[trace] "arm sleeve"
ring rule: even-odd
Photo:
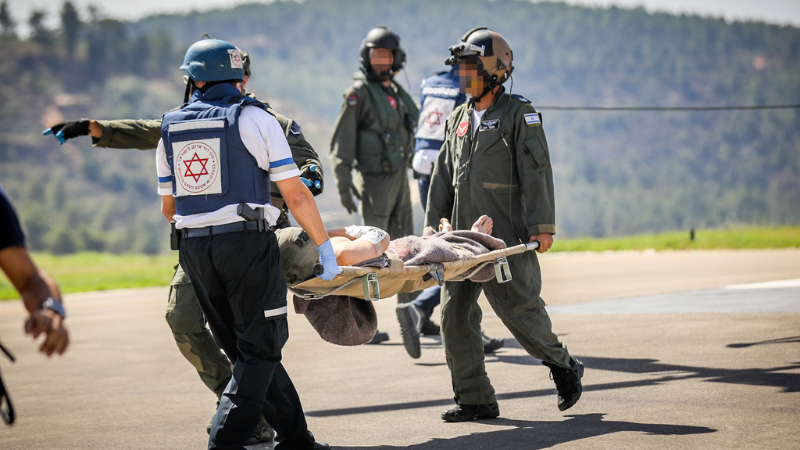
[[[17,215],[7,195],[0,185],[0,250],[14,246],[24,246],[25,242],[24,235]]]
[[[363,106],[363,99],[358,98],[357,93],[349,89],[345,94],[345,100],[342,105],[331,142],[331,161],[339,192],[349,192],[352,182],[352,170],[356,156],[357,134],[360,111]],[[356,104],[351,106],[353,95],[356,99]]]
[[[441,218],[446,218],[452,221],[452,213],[455,196],[455,189],[453,185],[453,168],[450,144],[447,134],[449,133],[449,120],[445,138],[445,142],[442,147],[432,173],[430,184],[424,223],[425,227],[429,226],[437,228]]]
[[[323,179],[322,165],[319,159],[319,155],[310,143],[306,139],[302,133],[300,126],[294,121],[290,119],[290,126],[286,130],[286,135],[292,155],[296,165],[303,171],[308,167],[314,165],[318,167],[317,171]],[[292,134],[294,129],[298,130],[298,135]]]
[[[277,120],[274,116],[255,106],[248,106],[242,109],[239,120],[239,131],[243,143],[256,160],[259,167],[269,172],[271,181],[279,181],[300,175],[298,168],[295,164],[286,137]]]
[[[165,149],[162,139],[158,140],[156,152],[156,163],[158,182],[158,187],[157,191],[160,196],[173,195],[173,189],[174,175],[168,163]]]
[[[149,150],[156,148],[161,136],[161,120],[141,120],[111,120],[113,121],[99,120],[95,121],[101,129],[102,135],[100,139],[92,137],[92,144],[97,147],[105,148]]]
[[[520,112],[515,119],[515,147],[517,158],[517,168],[522,190],[522,201],[528,237],[543,233],[555,234],[555,209],[553,176],[548,147],[544,131],[540,119],[536,125],[528,125],[525,116],[532,114],[538,115],[533,108],[528,106],[519,110]]]

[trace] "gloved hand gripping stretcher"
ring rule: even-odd
[[[314,300],[333,295],[349,296],[369,300],[377,300],[397,294],[420,291],[437,284],[441,285],[446,281],[462,281],[470,278],[488,266],[493,266],[495,277],[499,283],[511,281],[511,273],[508,266],[507,257],[513,255],[537,249],[540,243],[534,242],[491,251],[477,256],[461,254],[459,260],[447,262],[429,262],[416,265],[405,265],[402,260],[387,252],[388,260],[388,267],[380,267],[339,266],[339,275],[330,281],[325,281],[317,277],[289,286],[289,290],[297,296],[307,300]]]

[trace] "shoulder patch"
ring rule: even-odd
[[[352,93],[346,97],[346,102],[348,108],[353,108],[357,106],[359,102],[358,96],[354,93]]]
[[[524,114],[524,119],[527,126],[541,126],[542,124],[540,113],[527,113],[529,114]]]
[[[296,122],[292,120],[291,125],[289,129],[289,134],[296,138],[299,138],[302,132],[302,129],[300,125]]]
[[[525,104],[529,104],[532,102],[523,96],[516,94],[512,94],[511,97],[512,98]]]

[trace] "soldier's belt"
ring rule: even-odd
[[[216,235],[234,232],[253,231],[264,231],[270,228],[265,220],[259,220],[257,221],[244,221],[231,223],[222,225],[210,226],[202,228],[187,228],[179,230],[181,237],[185,238],[208,237]]]

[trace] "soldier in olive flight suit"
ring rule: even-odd
[[[362,40],[360,56],[361,68],[354,76],[355,82],[344,94],[344,100],[331,142],[331,160],[342,204],[350,214],[358,211],[353,196],[361,201],[361,211],[364,225],[377,227],[387,231],[393,239],[414,234],[413,218],[407,169],[411,167],[414,145],[414,131],[420,111],[411,97],[393,78],[405,63],[405,53],[400,45],[400,37],[382,25],[370,30]],[[414,299],[417,294],[400,294],[399,301],[405,303]],[[389,339],[385,333],[377,332],[374,343]],[[351,174],[354,167],[356,171],[355,180]]]
[[[362,214],[364,225],[385,229],[394,239],[413,234],[413,225],[409,185],[407,174],[413,156],[414,140],[413,132],[419,115],[419,110],[413,100],[400,85],[393,80],[394,74],[402,68],[405,62],[405,54],[400,46],[398,36],[383,26],[369,31],[361,44],[361,70],[354,75],[355,82],[344,94],[345,100],[342,106],[331,143],[331,158],[342,203],[350,213],[358,211],[352,195],[362,201]],[[354,181],[351,172],[354,167],[357,173]]]
[[[231,363],[216,343],[207,326],[190,281],[182,267],[178,264],[171,285],[166,313],[166,318],[181,354],[194,366],[203,382],[219,398],[231,378]],[[53,133],[62,144],[68,139],[90,134],[93,146],[105,148],[150,150],[156,148],[161,137],[161,120],[83,120],[58,124],[45,131],[45,135]],[[264,101],[270,113],[274,115],[284,132],[296,164],[300,170],[302,179],[314,195],[321,193],[323,188],[323,174],[318,154],[304,136],[299,124],[277,113]],[[275,228],[285,228],[290,226],[285,205],[275,184],[271,183],[271,203],[282,211]],[[263,419],[248,444],[271,440],[275,433]],[[243,57],[244,79],[240,87],[243,93],[251,74],[249,54],[241,52]],[[279,235],[279,240],[283,238],[296,238],[295,234]],[[251,92],[248,96],[255,97]]]
[[[450,47],[452,56],[447,61],[447,65],[457,65],[461,92],[473,95],[469,101],[455,109],[447,123],[446,136],[432,175],[425,226],[436,226],[441,218],[449,218],[455,229],[467,229],[483,214],[494,220],[493,235],[505,241],[508,247],[537,240],[540,244],[539,252],[546,252],[552,244],[555,225],[553,181],[548,148],[542,126],[541,116],[523,96],[505,94],[502,84],[508,79],[513,68],[513,55],[507,41],[495,32],[481,27],[467,33],[457,45]],[[469,281],[445,283],[441,301],[443,342],[457,406],[443,413],[441,419],[451,422],[495,418],[500,414],[494,390],[485,371],[480,325],[482,315],[477,300],[482,290],[493,309],[525,350],[550,368],[558,393],[558,408],[563,411],[578,402],[582,389],[583,364],[573,359],[554,333],[543,301],[539,296],[541,288],[541,274],[535,251],[507,257],[513,280],[502,284],[494,280],[481,284]]]

